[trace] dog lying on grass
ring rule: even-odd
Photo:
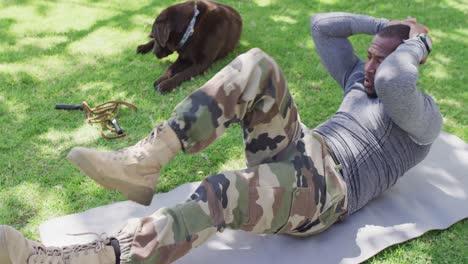
[[[152,51],[156,57],[160,59],[168,56],[177,50],[179,55],[177,59],[166,71],[161,77],[154,82],[154,87],[157,91],[164,92],[172,91],[176,87],[182,82],[205,71],[214,61],[225,56],[234,49],[240,38],[242,27],[242,19],[238,12],[228,5],[203,0],[198,1],[189,1],[171,6],[161,12],[154,22],[150,36],[151,40],[147,43],[137,47],[137,53],[144,54],[148,53]]]

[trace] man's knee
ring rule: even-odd
[[[228,202],[227,191],[231,184],[231,182],[226,175],[222,174],[217,174],[211,176],[204,179],[200,185],[190,197],[193,200],[206,202],[210,203],[215,202],[219,202],[225,209]],[[210,199],[216,199],[216,201],[210,201]]]
[[[253,57],[256,58],[257,61],[266,61],[270,64],[274,64],[276,67],[276,63],[274,60],[271,56],[261,49],[257,47],[251,49],[245,54],[248,54]]]
[[[254,64],[258,64],[260,61],[264,61],[264,59],[267,59],[268,61],[272,61],[272,58],[265,52],[262,49],[255,47],[240,55],[237,57],[242,61],[247,62],[247,61]]]
[[[266,53],[261,49],[257,47],[255,47],[251,49],[246,53],[256,54],[257,55],[267,56],[268,54]]]
[[[195,191],[190,197],[190,200],[185,204],[189,204],[194,201],[211,219],[212,226],[222,229],[226,226],[225,211],[228,205],[228,200],[227,191],[230,185],[230,181],[222,174],[218,174],[209,177],[203,180],[199,186]]]

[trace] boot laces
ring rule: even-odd
[[[130,155],[137,159],[142,159],[140,158],[144,156],[144,150],[146,145],[150,144],[151,146],[155,141],[156,136],[157,137],[158,133],[161,129],[162,125],[158,125],[151,131],[149,135],[138,142],[133,146],[119,150],[111,152],[110,153],[111,157],[115,160],[123,160],[127,159]]]
[[[157,133],[161,128],[163,126],[159,125],[158,126],[154,128],[148,136],[140,141],[139,141],[138,145],[141,146],[143,146],[147,144],[153,144],[154,140],[158,133]]]
[[[115,160],[125,160],[131,155],[135,158],[137,158],[143,154],[140,154],[144,152],[140,151],[145,148],[145,145],[149,144],[153,144],[155,138],[157,134],[156,129],[153,129],[153,130],[148,136],[141,140],[133,146],[122,149],[116,151],[110,152],[110,157]]]
[[[154,129],[147,137],[143,139],[139,142],[139,146],[143,146],[149,143],[151,144],[152,143],[156,133],[155,133]]]
[[[110,238],[104,233],[100,234],[94,233],[82,233],[78,234],[67,234],[74,236],[90,235],[94,235],[98,238],[96,240],[90,243],[84,244],[74,245],[62,247],[45,247],[44,245],[40,244],[33,245],[34,252],[33,253],[27,263],[43,263],[43,261],[52,258],[62,258],[64,264],[70,263],[72,257],[82,253],[86,255],[90,252],[97,254],[103,249],[104,249],[106,245],[110,244]],[[34,262],[29,262],[32,260]]]

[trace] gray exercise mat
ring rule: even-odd
[[[284,264],[293,259],[295,263],[359,263],[371,257],[387,247],[417,237],[430,230],[447,228],[458,221],[468,217],[468,145],[456,136],[443,132],[435,142],[427,158],[420,164],[408,172],[396,185],[356,213],[319,235],[306,238],[296,238],[283,235],[256,235],[241,231],[226,230],[212,238],[208,242],[177,261],[178,264],[199,264],[214,263],[214,259],[222,259],[223,264],[253,263],[266,264]],[[73,233],[92,232],[114,234],[125,224],[127,218],[138,217],[150,214],[158,208],[173,205],[184,200],[197,187],[196,183],[182,185],[168,193],[154,195],[152,206],[145,207],[129,201],[112,204],[96,208],[80,213],[52,219],[47,221],[40,226],[40,235],[45,245],[66,245],[90,241],[94,236],[70,236],[66,234]]]

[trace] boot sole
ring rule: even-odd
[[[117,179],[113,179],[108,177],[104,177],[99,173],[88,159],[82,155],[79,154],[74,151],[70,151],[66,158],[77,168],[85,174],[92,178],[95,181],[107,189],[112,190],[116,190],[122,193],[129,199],[143,205],[147,206],[151,204],[154,193],[154,190],[151,188],[133,184],[133,183]],[[121,188],[116,186],[125,186],[125,188]]]

